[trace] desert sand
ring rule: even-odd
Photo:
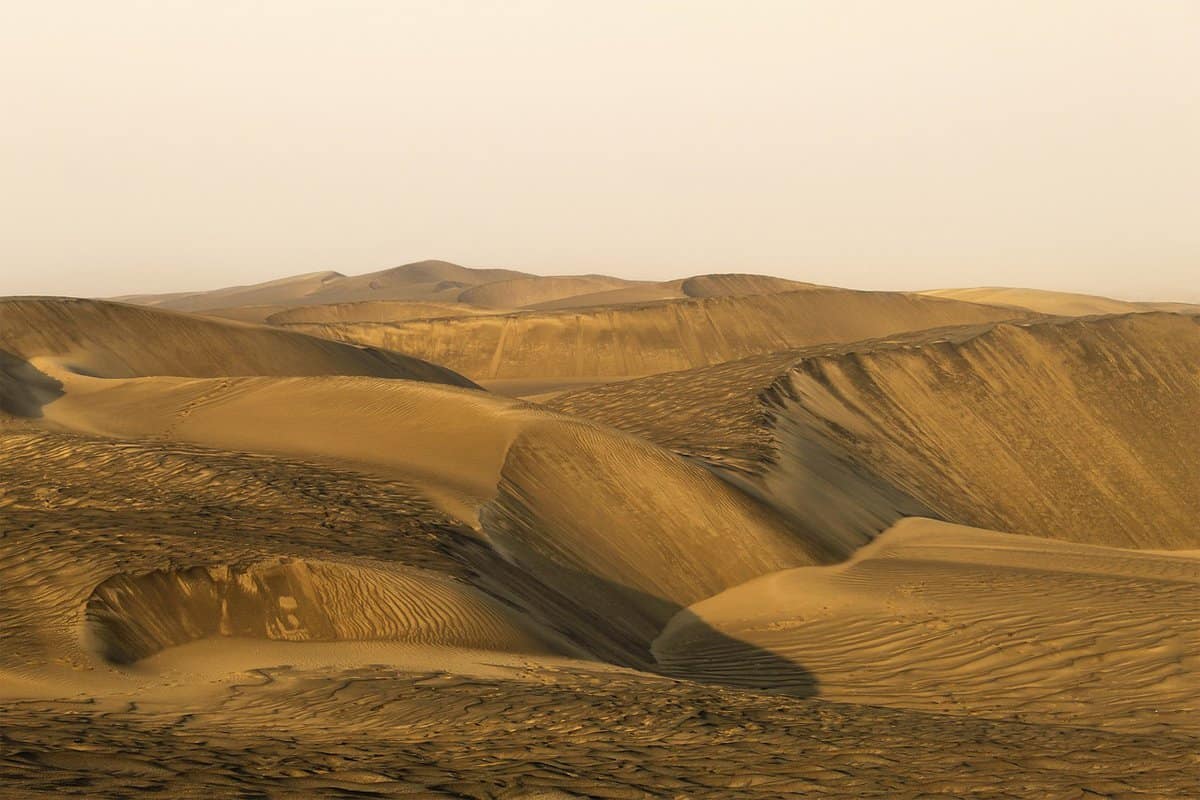
[[[658,283],[421,263],[356,277],[326,271],[245,287],[115,300],[0,298],[0,797],[159,797],[668,798],[1194,797],[1200,777],[1200,319],[1190,307],[1006,292],[867,293],[761,276],[709,275]]]

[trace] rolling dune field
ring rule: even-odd
[[[0,797],[407,798],[1189,798],[1200,784],[1200,320],[1190,308],[1037,294],[860,292],[753,275],[709,275],[655,282],[417,263],[358,277],[324,271],[241,288],[111,300],[0,298]]]

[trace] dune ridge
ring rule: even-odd
[[[0,347],[10,361],[50,361],[72,372],[107,378],[165,375],[204,377],[247,375],[299,375],[348,374],[430,381],[470,387],[473,383],[447,369],[416,358],[371,347],[350,346],[287,331],[110,302],[61,298],[0,298]]]
[[[913,295],[814,288],[783,293],[745,296],[720,295],[653,304],[572,311],[530,311],[499,315],[394,323],[294,324],[287,328],[335,339],[411,353],[456,370],[474,380],[561,377],[628,377],[685,369],[813,344],[850,341],[952,324],[967,324],[1031,316],[1025,312]]]
[[[157,308],[48,298],[0,301],[0,739],[0,796],[83,795],[566,797],[984,797],[1187,796],[1196,782],[1200,672],[1199,480],[1200,317],[1156,312],[1073,319],[918,295],[854,292],[754,276],[715,275],[569,295],[606,278],[536,279],[427,262],[354,279],[330,272],[225,292],[213,302],[260,301],[203,310],[275,319],[276,328]],[[405,330],[410,344],[478,360],[491,387],[524,385],[542,404],[485,392],[459,373],[387,349],[307,336],[298,329]],[[497,313],[467,304],[489,302],[569,303],[607,294],[613,307]]]
[[[1126,547],[1178,549],[1196,546],[1200,518],[1196,426],[1183,424],[1200,402],[1200,384],[1191,366],[1200,358],[1200,320],[1190,315],[1153,313],[960,327],[844,346],[808,349],[570,392],[547,401],[556,410],[592,418],[650,439],[700,462],[820,534],[845,556],[903,516],[933,516],[978,527]]]
[[[232,308],[240,306],[292,306],[351,302],[367,300],[434,300],[455,301],[463,289],[483,283],[527,277],[527,273],[504,269],[474,269],[438,260],[426,260],[356,276],[347,276],[337,272],[329,271],[286,277],[262,283],[207,291],[158,295],[130,295],[113,298],[114,300],[190,312]]]

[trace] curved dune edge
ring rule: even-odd
[[[349,345],[270,327],[111,302],[65,298],[0,298],[0,352],[12,360],[53,364],[69,372],[95,377],[122,378],[157,376],[203,377],[351,375],[408,379],[468,387],[475,384],[451,370],[414,357],[367,346]]]
[[[413,485],[448,515],[474,528],[480,538],[533,579],[597,617],[615,651],[644,659],[650,640],[677,609],[757,575],[788,567],[827,561],[832,557],[797,534],[784,519],[698,466],[654,445],[611,429],[484,393],[423,383],[345,377],[190,380],[159,378],[119,381],[64,376],[68,394],[47,408],[48,422],[79,431],[121,438],[162,438],[224,450],[275,454],[344,466]],[[532,604],[559,602],[542,595],[526,598]],[[721,560],[708,557],[714,547],[723,553]],[[507,596],[504,589],[489,586],[489,593]]]
[[[1200,732],[1194,699],[1200,695],[1200,628],[1178,622],[1181,610],[1200,608],[1200,562],[1189,558],[1057,542],[912,518],[904,520],[841,565],[788,570],[764,576],[695,604],[674,617],[653,644],[653,652],[665,672],[704,681],[792,693],[816,687],[825,699],[928,711],[1143,732]],[[802,665],[807,679],[798,685],[795,668]]]
[[[387,641],[522,653],[562,654],[526,620],[470,587],[437,575],[399,567],[379,568],[319,561],[291,559],[242,567],[227,564],[111,576],[94,589],[86,604],[85,638],[104,660],[118,665],[141,661],[165,649],[201,639],[221,636],[303,642]]]
[[[549,407],[617,427],[695,459],[786,516],[844,557],[904,516],[929,516],[978,527],[1098,544],[1147,549],[1187,549],[1200,545],[1200,426],[1190,424],[1200,403],[1200,316],[1156,312],[1114,316],[963,326],[838,346],[808,348],[569,392],[547,402]]]

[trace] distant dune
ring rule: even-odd
[[[288,328],[339,340],[398,350],[448,366],[476,380],[531,378],[629,377],[696,367],[817,343],[851,341],[916,329],[1031,316],[1026,312],[908,294],[863,292],[834,289],[810,289],[766,295],[705,297],[680,301],[597,309],[529,312],[391,324],[364,323],[292,325]]]
[[[546,310],[628,305],[651,303],[664,300],[729,296],[744,296],[779,293],[809,288],[829,288],[764,275],[727,274],[713,274],[656,283],[640,283],[603,291],[577,294],[546,302],[530,303],[527,307]]]
[[[843,537],[849,550],[903,515],[924,514],[975,526],[1115,546],[1147,548],[1196,548],[1199,544],[1200,427],[1186,422],[1200,406],[1200,387],[1193,364],[1200,363],[1200,316],[1151,313],[1068,321],[993,325],[790,355],[783,354],[568,393],[550,402],[556,409],[604,421],[706,461],[738,483],[828,536]]]
[[[1165,302],[1137,302],[1117,300],[1099,296],[1043,290],[1014,288],[982,287],[972,288],[929,290],[922,294],[985,304],[1010,306],[1052,315],[1073,316],[1159,311],[1200,313],[1200,305]]]
[[[393,301],[382,300],[300,306],[276,311],[264,318],[264,322],[271,325],[282,326],[299,323],[386,322],[396,322],[420,319],[431,319],[490,314],[491,310],[458,303],[445,303],[397,300]]]
[[[484,284],[464,290],[458,297],[459,302],[479,306],[497,308],[520,308],[582,295],[637,286],[642,284],[633,281],[603,276],[569,276],[555,277],[531,276]]]
[[[110,302],[56,298],[0,298],[0,350],[21,361],[50,360],[72,372],[110,378],[161,375],[204,377],[243,375],[359,375],[427,380],[463,386],[471,383],[449,370],[414,358],[367,347],[349,346],[292,332]]]
[[[473,269],[441,261],[424,261],[357,276],[347,276],[329,271],[285,278],[258,284],[207,291],[161,295],[135,295],[112,298],[121,301],[184,311],[198,311],[268,305],[282,307],[377,300],[455,301],[463,289],[481,284],[526,277],[526,273],[503,269]]]

